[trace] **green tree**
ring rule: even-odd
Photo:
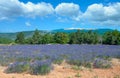
[[[92,44],[96,44],[99,43],[99,39],[100,37],[97,33],[93,33],[91,36],[92,40]]]
[[[83,42],[83,37],[84,33],[80,32],[80,30],[76,31],[78,32],[72,33],[70,34],[70,38],[69,43],[72,44],[82,44]]]
[[[17,35],[16,39],[15,40],[16,43],[20,44],[24,44],[25,40],[25,37],[23,32],[19,32]]]
[[[112,32],[106,32],[103,36],[103,44],[111,44],[112,40]]]
[[[120,44],[120,32],[116,30],[115,29],[112,33],[112,43],[113,45],[117,45]]]
[[[32,37],[32,42],[30,43],[35,44],[41,44],[42,38],[42,36],[38,30],[36,29],[34,32],[33,36]]]
[[[69,44],[77,44],[78,40],[76,34],[77,33],[71,33],[69,36]]]
[[[120,32],[116,30],[110,32],[106,32],[103,36],[103,44],[116,45],[120,44]]]
[[[85,33],[84,34],[82,38],[83,38],[83,43],[86,44],[97,44],[99,42],[98,35],[98,34],[92,31],[89,31]]]
[[[83,40],[83,35],[85,34],[79,31],[81,30],[77,30],[77,32],[75,32],[76,38],[75,42],[76,40],[76,44],[82,44]],[[73,36],[73,38],[74,38],[74,37]]]
[[[32,38],[30,37],[28,38],[26,38],[25,41],[26,44],[32,44]]]
[[[68,34],[64,33],[57,32],[56,34],[55,32],[54,39],[55,43],[65,44],[68,43],[69,39]]]
[[[42,38],[42,44],[47,44],[52,43],[53,37],[51,34],[45,34]]]
[[[70,34],[70,39],[69,43],[72,44],[97,44],[99,39],[98,38],[98,34],[94,32],[90,31],[86,32],[81,32],[79,29],[77,32]]]

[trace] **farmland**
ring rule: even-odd
[[[120,78],[120,0],[0,0],[0,78]]]
[[[34,76],[30,78],[37,78],[36,75],[40,75],[38,77],[43,76],[41,75],[48,76],[45,78],[50,78],[49,75],[50,74],[54,72],[57,68],[61,68],[61,72],[62,70],[64,72],[63,68],[64,69],[67,71],[73,71],[75,72],[64,76],[63,77],[63,78],[72,77],[70,76],[76,74],[75,78],[79,77],[82,74],[83,78],[84,78],[83,73],[77,73],[80,71],[83,71],[87,69],[95,71],[99,73],[98,71],[102,71],[107,73],[112,67],[114,69],[110,71],[112,71],[115,73],[118,69],[118,71],[115,75],[115,76],[120,73],[119,71],[120,69],[119,65],[120,51],[120,46],[116,45],[92,45],[82,44],[84,45],[73,44],[71,45],[67,44],[61,45],[63,44],[45,44],[43,45],[1,45],[0,48],[0,65],[1,67],[5,67],[4,73],[8,74],[9,73],[24,73],[33,75]],[[115,68],[118,67],[115,71],[113,64],[111,63],[114,62],[113,58],[116,60],[118,60]],[[59,77],[52,77],[55,78],[61,78]],[[58,73],[62,75],[62,73],[58,72]],[[107,78],[104,76],[103,74],[103,78]],[[41,70],[42,67],[44,71]],[[112,76],[109,78],[113,78]],[[90,75],[92,74],[90,73],[89,73]],[[25,78],[27,77],[22,77]],[[10,78],[12,78],[11,76]],[[117,78],[119,78],[118,76]]]

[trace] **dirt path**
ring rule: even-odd
[[[64,64],[59,66],[60,65],[55,65],[55,67],[53,71],[51,71],[51,73],[45,76],[39,76],[41,75],[35,76],[37,75],[23,74],[25,73],[21,74],[14,74],[16,73],[12,74],[8,74],[4,73],[4,69],[5,71],[6,67],[0,67],[0,78],[116,78],[120,78],[120,77],[118,77],[116,76],[118,75],[120,76],[120,60],[116,59],[114,59],[112,61],[113,63],[113,67],[110,69],[90,69],[92,70],[88,69],[85,69],[82,71],[79,70],[79,71],[74,70],[68,67],[67,69],[66,66],[68,66]],[[80,77],[75,76],[79,73],[80,75]]]

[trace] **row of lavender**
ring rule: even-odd
[[[67,63],[81,65],[83,63],[87,63],[87,64],[89,67],[88,63],[90,63],[94,61],[96,57],[101,57],[105,59],[109,57],[118,58],[120,58],[120,46],[110,45],[75,45],[77,44],[71,45],[61,45],[57,44],[55,45],[20,45],[4,46],[0,46],[0,64],[3,65],[7,65],[15,62],[16,65],[16,62],[27,62],[28,63],[25,63],[26,64],[30,63],[30,66],[32,65],[32,67],[31,67],[27,67],[29,68],[35,67],[37,62],[39,63],[38,61],[40,61],[40,65],[44,62],[48,63],[49,62],[47,61],[52,62],[48,64],[56,63],[60,64],[63,59],[67,61],[69,62]],[[12,68],[14,66],[13,64]],[[36,71],[31,71],[34,72]],[[32,68],[34,69],[36,68]],[[20,64],[22,65],[21,63]],[[24,65],[24,63],[23,64]]]

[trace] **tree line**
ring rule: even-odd
[[[18,33],[16,39],[15,38],[15,43],[20,44],[102,44],[115,45],[119,45],[120,43],[120,32],[116,30],[107,32],[102,35],[102,36],[94,32],[90,31],[86,32],[82,32],[79,30],[76,32],[68,34],[68,33],[59,32],[52,34],[50,33],[42,34],[37,30],[35,30],[33,35],[31,35],[33,36],[29,38],[25,38],[25,36],[23,32]]]

